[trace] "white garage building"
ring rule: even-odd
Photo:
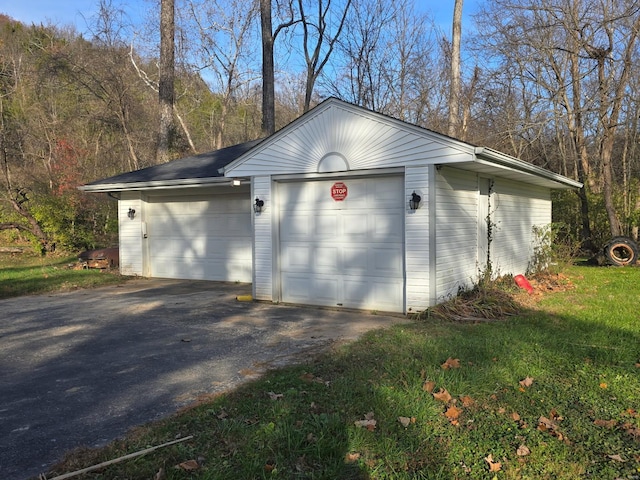
[[[254,299],[406,313],[420,311],[472,284],[490,260],[494,273],[525,273],[534,251],[533,228],[551,223],[551,189],[580,188],[580,183],[490,149],[482,148],[331,98],[270,137],[102,180],[80,187],[87,192],[106,192],[119,199],[120,268],[123,274],[156,277],[252,282]]]

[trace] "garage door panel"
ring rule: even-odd
[[[296,241],[302,241],[306,240],[308,236],[312,235],[313,229],[313,218],[307,214],[297,213],[290,213],[283,220],[281,224],[281,230],[283,237]]]
[[[314,226],[313,235],[317,238],[326,238],[335,239],[339,233],[339,221],[338,214],[334,212],[327,213],[321,213],[314,216]]]
[[[281,184],[278,189],[280,220],[280,271],[282,300],[287,302],[393,311],[404,311],[404,201],[402,177],[343,180],[349,191],[344,201],[335,201],[331,196],[331,187],[335,181],[315,181]],[[300,251],[303,245],[307,247],[302,255]],[[300,204],[301,199],[312,203]]]
[[[373,239],[383,241],[398,242],[402,242],[403,239],[404,225],[403,217],[391,213],[388,215],[383,215],[373,216],[371,222],[373,226],[372,231]]]
[[[377,309],[389,311],[396,311],[398,304],[403,303],[403,288],[402,284],[382,280],[378,281],[364,281],[353,277],[345,279],[343,290],[344,293],[343,304],[352,308],[373,309]]]
[[[180,196],[160,197],[149,200],[145,215],[148,237],[149,274],[154,277],[251,282],[252,247],[251,204],[248,192],[201,197],[195,196]]]
[[[283,267],[289,270],[297,270],[301,269],[304,270],[308,265],[311,260],[311,246],[304,244],[290,244],[283,252],[281,260]]]

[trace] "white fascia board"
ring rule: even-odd
[[[577,189],[582,188],[583,184],[564,176],[550,171],[494,150],[483,147],[475,147],[476,162],[482,163],[482,159],[493,165],[521,172],[543,178],[557,184],[562,188],[572,188]]]
[[[248,180],[244,178],[240,179],[237,178],[221,177],[206,178],[152,181],[145,182],[86,185],[77,187],[79,190],[92,193],[126,191],[154,190],[167,189],[172,189],[178,187],[183,187],[187,188],[191,187],[232,185],[234,180],[240,180],[242,184],[247,184]]]

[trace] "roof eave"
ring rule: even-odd
[[[542,178],[554,184],[554,188],[565,189],[578,189],[582,188],[583,184],[564,176],[550,171],[494,150],[483,147],[475,147],[475,153],[477,161],[487,160],[493,164],[506,168]]]
[[[81,191],[93,193],[101,193],[124,191],[157,190],[162,189],[167,189],[179,187],[187,188],[192,187],[224,185],[229,185],[233,184],[234,179],[227,177],[209,177],[205,178],[180,179],[172,180],[164,180],[140,182],[111,183],[90,185],[84,185],[77,187]]]

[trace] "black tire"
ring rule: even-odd
[[[616,266],[622,266],[635,265],[638,259],[639,250],[638,245],[634,240],[628,237],[618,236],[620,237],[615,237],[604,247],[604,253],[609,263]]]

